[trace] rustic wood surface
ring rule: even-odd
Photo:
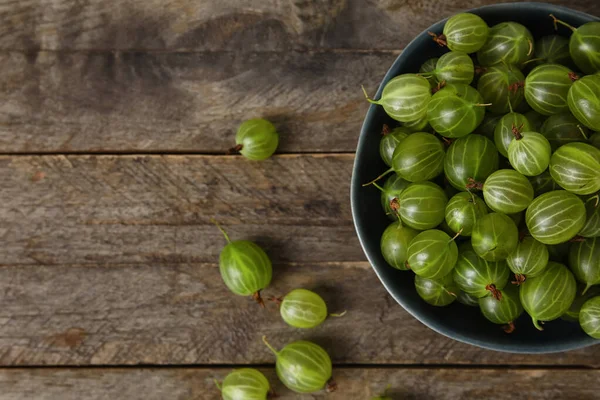
[[[21,50],[51,49],[82,50],[184,50],[205,51],[226,50],[235,51],[256,50],[267,51],[297,49],[334,48],[398,50],[402,48],[416,35],[435,22],[465,9],[499,3],[495,0],[371,0],[367,1],[353,0],[206,0],[200,1],[186,0],[0,0],[0,49]],[[594,14],[600,14],[600,4],[595,0],[547,0],[548,3],[563,5]]]
[[[278,381],[272,369],[262,369],[278,395],[277,400],[327,399],[332,400],[366,400],[381,393],[387,386],[391,386],[389,393],[394,399],[413,400],[499,400],[516,399],[539,400],[595,400],[600,389],[600,370],[498,369],[446,369],[362,368],[334,368],[334,376],[339,388],[335,393],[296,394],[283,387]],[[24,369],[0,370],[1,399],[6,400],[20,400],[24,398],[32,400],[78,400],[84,398],[111,400],[118,398],[133,400],[216,400],[219,394],[212,379],[222,379],[231,369],[208,369],[204,368],[184,369],[153,369],[142,368],[138,369]]]

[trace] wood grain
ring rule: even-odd
[[[435,22],[465,9],[497,3],[497,0],[457,0],[449,1],[427,0],[377,0],[367,1],[331,0],[266,0],[260,1],[240,0],[77,0],[1,0],[0,5],[0,49],[23,50],[41,49],[148,50],[271,51],[276,50],[330,48],[375,49],[402,49],[412,38]],[[558,4],[594,14],[600,14],[600,4],[594,0],[549,0],[548,3]]]
[[[272,369],[262,369],[281,400],[321,399],[336,400],[366,400],[379,394],[387,385],[391,385],[390,395],[393,399],[416,400],[477,400],[481,399],[498,400],[517,399],[540,400],[595,400],[600,389],[600,371],[589,370],[501,369],[470,369],[450,370],[446,369],[360,368],[336,368],[333,372],[338,385],[338,391],[328,394],[323,392],[305,395],[295,394],[284,387],[278,381]],[[0,370],[0,382],[3,392],[0,396],[3,400],[19,400],[23,399],[40,400],[60,399],[67,400],[108,400],[117,399],[140,400],[214,400],[221,397],[213,382],[214,378],[222,379],[229,371],[228,369],[144,369],[54,369]]]
[[[240,54],[233,52],[165,54],[94,52],[70,53],[35,52],[31,53],[12,52],[0,54],[0,151],[4,153],[143,152],[175,152],[224,153],[234,145],[235,132],[242,121],[256,117],[268,118],[276,125],[281,136],[279,152],[347,152],[355,150],[360,130],[368,105],[359,86],[364,84],[372,94],[397,55],[348,52],[327,53],[319,52],[287,52]]]
[[[0,365],[24,366],[123,365],[150,364],[171,365],[208,364],[264,364],[274,362],[274,358],[261,341],[262,334],[277,348],[299,339],[313,340],[327,350],[336,364],[406,364],[551,365],[600,367],[600,346],[572,352],[547,355],[522,355],[492,352],[448,339],[430,330],[405,312],[388,294],[366,262],[298,263],[275,263],[273,284],[263,292],[263,296],[281,296],[293,289],[301,287],[316,291],[324,297],[331,312],[349,311],[343,318],[330,318],[314,330],[293,329],[285,324],[273,303],[264,311],[250,299],[231,294],[221,282],[217,264],[173,264],[155,262],[138,264],[121,264],[29,266],[0,266]],[[490,324],[490,329],[499,329]]]
[[[297,262],[362,261],[364,256],[356,238],[350,212],[349,187],[354,155],[284,155],[262,162],[253,162],[235,156],[0,156],[0,235],[3,244],[0,248],[0,264],[41,264],[171,262],[215,262],[225,241],[210,220],[214,217],[225,226],[232,238],[254,240],[264,247],[274,262],[289,261]]]

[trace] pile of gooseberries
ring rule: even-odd
[[[578,322],[587,334],[600,340],[600,144],[600,85],[600,22],[590,22],[576,28],[550,15],[547,24],[556,28],[558,34],[534,39],[527,27],[515,22],[503,22],[490,27],[477,15],[462,12],[449,19],[441,33],[429,33],[441,49],[439,57],[428,60],[416,71],[394,77],[383,89],[381,98],[369,102],[381,105],[397,126],[385,127],[380,145],[381,157],[389,169],[377,179],[364,185],[380,189],[383,212],[392,220],[380,240],[382,256],[391,268],[414,273],[414,288],[423,301],[433,306],[444,307],[457,301],[467,306],[479,307],[483,316],[509,333],[518,328],[514,322],[526,312],[536,328],[542,331],[544,323],[561,318]],[[389,174],[383,184],[378,180]]]

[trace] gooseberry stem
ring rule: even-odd
[[[347,314],[347,310],[345,310],[341,313],[330,313],[329,315],[330,317],[339,318],[345,316]]]
[[[502,293],[496,288],[495,284],[490,284],[486,286],[486,290],[490,291],[492,295],[496,300],[500,301],[502,298]]]
[[[525,124],[521,124],[518,128],[513,122],[511,130],[516,140],[520,140],[524,137],[521,135],[521,131],[524,125]]]
[[[213,379],[214,383],[219,390],[220,391],[222,391],[222,388],[220,384],[217,380],[218,379]]]
[[[542,58],[535,58],[531,59],[527,61],[526,61],[521,65],[524,66],[528,64],[533,62],[544,61],[544,59]]]
[[[241,144],[239,144],[234,147],[229,149],[227,152],[227,154],[231,155],[232,154],[239,154],[239,152],[243,149],[243,145]]]
[[[266,338],[267,337],[263,335],[262,338],[263,343],[273,352],[276,357],[278,356],[278,352],[269,344]]]
[[[365,90],[364,85],[361,85],[361,87],[367,101],[372,104],[379,104],[379,102],[371,99],[368,95],[366,89]]]
[[[335,382],[332,377],[327,383],[325,387],[327,393],[331,393],[336,391],[338,387],[336,382]]]
[[[446,86],[446,82],[447,81],[443,80],[437,83],[436,87],[435,87],[431,89],[432,94],[434,94],[436,93]]]
[[[584,242],[585,240],[585,238],[581,236],[578,235],[568,241],[571,242]]]
[[[529,39],[528,38],[529,49],[527,55],[528,56],[530,56],[532,54],[533,50],[533,42]]]
[[[534,317],[532,317],[533,324],[539,331],[543,331],[544,330],[539,321]]]
[[[260,290],[259,290],[253,294],[252,297],[262,308],[265,308],[265,304],[260,294]]]
[[[520,286],[526,280],[526,276],[523,274],[515,274],[515,281],[510,282],[516,286]]]
[[[393,172],[393,168],[390,168],[382,174],[373,180],[369,182],[362,185],[363,187],[368,186],[374,183],[385,176],[391,172]]]
[[[474,180],[475,179],[469,177],[467,180],[466,190],[467,189],[474,189],[483,190],[483,183],[478,182]]]
[[[228,243],[231,243],[231,241],[228,235],[225,231],[220,225],[214,218],[211,218],[210,220],[213,224],[217,225],[216,226],[221,232],[224,236]]]
[[[585,295],[587,292],[593,285],[589,284],[587,284],[586,288],[582,291],[582,295]]]
[[[390,127],[386,124],[385,123],[382,127],[382,132],[380,133],[384,136],[388,135],[391,131]]]
[[[463,230],[463,228],[462,228],[453,236],[455,237],[452,237],[448,243],[452,243],[451,242],[456,240],[461,234]]]
[[[491,106],[494,104],[490,103],[481,104],[477,103],[479,104],[475,104],[472,106],[479,107],[484,107]]]
[[[572,31],[576,31],[576,28],[558,19],[552,14],[549,15],[553,20],[555,30],[558,30],[558,25],[556,24],[560,24],[572,30]]]
[[[444,34],[438,35],[433,32],[429,31],[428,33],[439,46],[442,47],[447,46],[447,43],[446,38]]]
[[[594,207],[598,207],[598,206],[600,203],[600,193],[597,193],[597,194],[591,197],[586,200],[586,203],[592,200],[596,200],[595,201]]]
[[[372,184],[381,191],[384,191],[384,189],[379,185],[375,182],[372,183]]]
[[[514,332],[516,328],[515,329],[515,325],[513,321],[512,321],[503,327],[503,329],[505,333],[510,334]]]
[[[586,134],[585,133],[585,132],[582,127],[578,124],[577,127],[582,135],[587,141],[588,139],[588,138]]]

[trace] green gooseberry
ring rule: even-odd
[[[427,107],[427,117],[430,124],[436,132],[445,137],[454,138],[465,136],[474,131],[483,120],[485,113],[485,108],[486,104],[483,104],[483,99],[477,90],[469,86],[462,84],[448,84],[433,95]]]
[[[445,220],[448,226],[453,233],[460,233],[461,236],[471,236],[474,226],[478,219],[489,212],[488,208],[483,200],[473,193],[461,192],[450,198],[445,210]]]
[[[544,244],[551,245],[562,243],[572,239],[583,227],[585,223],[586,213],[585,206],[582,200],[575,195],[564,190],[556,190],[541,195],[534,199],[526,211],[526,225],[531,235],[537,240]]]
[[[550,116],[543,124],[540,131],[549,141],[553,151],[565,144],[573,142],[581,142],[585,141],[589,130],[579,122],[574,116],[567,112]]]
[[[269,158],[276,151],[279,141],[279,136],[274,126],[268,121],[264,119],[251,119],[241,124],[236,134],[235,140],[236,146],[229,151],[233,153],[238,152],[248,159],[257,161]]]
[[[477,297],[467,293],[461,290],[459,290],[457,294],[457,301],[462,304],[468,306],[474,307],[478,307],[479,305],[479,300]]]
[[[583,291],[578,287],[577,294],[575,299],[569,309],[561,318],[568,321],[575,322],[579,322],[579,317],[582,306],[590,299],[600,295],[600,286],[590,288],[584,295],[579,292]]]
[[[570,69],[562,65],[556,64],[543,64],[533,69],[527,76],[525,80],[525,90],[524,94],[527,102],[536,112],[547,116],[561,113],[568,112],[569,108],[567,101],[568,93],[574,81],[578,79],[577,75],[573,73]]]
[[[476,134],[484,136],[494,142],[494,135],[495,129],[497,125],[502,117],[502,115],[498,115],[490,113],[486,113],[482,122],[474,132]]]
[[[590,138],[590,144],[599,149],[600,149],[600,133],[594,133]]]
[[[532,237],[526,235],[518,244],[514,251],[509,254],[506,260],[509,268],[515,275],[515,279],[514,283],[518,285],[525,281],[529,277],[534,277],[542,273],[547,266],[549,261],[549,252],[546,246]]]
[[[276,373],[281,382],[289,389],[298,393],[310,393],[318,391],[325,387],[328,392],[335,391],[336,386],[332,379],[332,363],[330,358],[326,351],[317,344],[307,341],[296,341],[289,344],[279,351],[275,350],[267,341],[265,336],[263,336],[263,343],[276,355]]]
[[[470,180],[483,181],[492,173],[498,169],[499,165],[499,155],[497,150],[492,141],[483,136],[475,134],[471,134],[454,141],[447,150],[444,162],[444,171],[449,183],[458,190],[466,191]]]
[[[558,185],[552,178],[549,171],[546,170],[541,174],[534,176],[528,178],[534,190],[535,197],[553,190],[557,190],[562,189]]]
[[[582,328],[587,334],[595,339],[600,339],[600,295],[587,301],[582,307],[579,316],[579,321]]]
[[[587,74],[593,74],[600,71],[600,22],[588,22],[576,28],[558,19],[551,15],[554,21],[555,29],[557,29],[557,24],[564,25],[572,31],[569,43],[569,49],[571,57],[580,70]]]
[[[505,261],[499,261],[493,262],[485,260],[480,257],[473,251],[465,251],[460,254],[453,272],[455,282],[461,290],[468,294],[477,298],[482,298],[491,295],[497,298],[501,297],[499,290],[504,288],[508,284],[510,272]]]
[[[520,300],[526,312],[531,316],[534,326],[539,330],[544,330],[539,322],[551,321],[559,318],[567,311],[573,302],[576,296],[576,282],[574,276],[564,265],[554,262],[550,262],[545,270],[539,275],[535,277],[527,279],[520,287]]]
[[[584,240],[572,243],[569,253],[569,265],[577,280],[585,284],[586,286],[583,292],[584,295],[593,285],[600,285],[600,238],[585,238]]]
[[[390,167],[392,166],[392,162],[394,151],[400,142],[404,140],[410,133],[406,128],[402,127],[397,127],[391,130],[385,124],[382,133],[382,137],[380,141],[380,155],[385,164]]]
[[[383,257],[388,264],[393,267],[400,270],[405,270],[409,269],[405,266],[408,256],[408,249],[409,245],[419,232],[416,230],[397,222],[392,222],[386,229],[382,235],[380,242],[380,246]]]
[[[506,333],[511,333],[515,330],[514,321],[521,316],[524,310],[519,297],[519,289],[515,286],[509,285],[502,289],[498,290],[499,294],[499,299],[494,296],[486,296],[479,299],[479,306],[482,313],[486,319],[495,324],[505,325],[504,329]]]
[[[531,129],[526,129],[528,130],[538,132],[540,131],[544,121],[547,120],[545,116],[539,113],[534,110],[529,110],[531,111],[525,112],[524,116],[526,117],[530,124]]]
[[[589,75],[585,76],[573,83],[568,93],[567,100],[570,111],[583,125],[595,131],[600,131],[600,75]]]
[[[241,240],[231,241],[227,234],[216,221],[213,221],[224,236],[228,244],[221,250],[219,261],[219,266],[222,279],[231,292],[237,295],[244,296],[250,296],[262,306],[264,307],[263,301],[260,295],[260,291],[267,287],[270,283],[272,278],[272,265],[269,258],[262,248],[253,242],[245,240]]]
[[[439,59],[440,58],[434,57],[436,58],[431,58],[425,61],[421,66],[419,70],[418,75],[424,76],[429,82],[432,89],[438,86],[438,81],[436,76],[434,72],[436,68],[436,65]]]
[[[535,176],[544,172],[548,167],[550,160],[552,150],[549,142],[544,135],[536,132],[527,131],[525,132],[516,132],[515,139],[510,144],[508,148],[508,158],[511,164],[516,171],[526,176]]]
[[[338,314],[328,314],[327,306],[324,300],[315,292],[305,289],[294,289],[287,294],[282,298],[273,298],[280,305],[280,313],[283,320],[289,325],[296,328],[308,329],[316,327],[323,323],[328,316],[339,317],[345,315],[345,312]]]
[[[446,306],[454,302],[457,298],[458,288],[454,281],[452,272],[437,280],[425,278],[415,274],[415,284],[416,290],[420,297],[426,302],[431,305],[441,307]]]
[[[563,242],[558,244],[550,245],[546,244],[549,252],[549,257],[550,261],[567,264],[568,260],[568,255],[570,248],[571,243],[567,241],[568,242]]]
[[[389,219],[393,220],[397,220],[398,216],[396,211],[391,209],[392,202],[394,199],[398,199],[403,190],[411,183],[402,178],[398,175],[394,173],[389,177],[386,180],[382,188],[375,182],[372,184],[376,187],[381,191],[381,201],[382,207]]]
[[[485,44],[477,53],[477,57],[480,64],[486,67],[502,63],[520,65],[527,61],[533,54],[533,37],[529,30],[524,26],[515,22],[503,22],[491,27],[488,39]]]
[[[532,186],[528,179],[520,173],[516,171],[508,169],[501,169],[493,173],[487,178],[483,184],[474,183],[472,187],[483,190],[483,196],[486,203],[490,209],[496,212],[508,214],[513,214],[525,210],[531,203],[534,198],[534,191]]]
[[[543,37],[536,41],[536,44],[534,53],[534,57],[531,62],[535,61],[536,64],[560,64],[570,68],[574,66],[569,49],[569,39],[559,35],[549,35]]]
[[[435,228],[444,221],[445,215],[445,209],[448,199],[443,189],[438,185],[432,182],[421,182],[409,185],[401,194],[398,200],[398,209],[402,222],[413,229],[424,230]]]
[[[467,53],[475,53],[484,46],[488,38],[490,29],[485,21],[480,17],[471,13],[458,13],[448,19],[443,28],[443,35],[437,36],[430,32],[436,42],[441,45],[447,45],[450,50],[455,51],[459,51]]]
[[[522,114],[514,112],[512,112],[503,116],[496,125],[494,132],[494,141],[497,149],[504,157],[508,157],[508,147],[515,137],[515,132],[519,133],[523,131],[532,131],[533,127],[526,116]]]
[[[407,267],[416,274],[424,278],[433,279],[440,279],[450,273],[454,267],[456,263],[458,255],[458,250],[454,239],[441,230],[432,229],[419,233],[410,243],[408,249]]]
[[[575,142],[563,145],[554,152],[550,160],[549,166],[549,170],[552,177],[561,187],[573,193],[581,195],[585,195],[594,193],[600,190],[600,150],[588,144],[584,143]]]
[[[495,213],[489,213],[478,219],[473,230],[471,240],[475,252],[483,259],[489,261],[496,261],[505,260],[510,253],[514,251],[518,244],[519,233],[517,227],[512,219],[505,214]]]
[[[412,121],[405,122],[402,126],[410,132],[412,133],[417,132],[425,132],[431,129],[427,117],[426,113],[422,118]]]
[[[521,71],[514,66],[500,65],[495,66],[486,68],[486,72],[480,78],[477,84],[477,89],[483,98],[483,102],[492,104],[487,107],[488,111],[498,114],[504,114],[512,111],[512,108],[516,108],[524,99],[523,88],[525,77]]]
[[[600,237],[600,192],[597,195],[591,196],[585,200],[586,212],[586,221],[583,228],[579,231],[578,235],[584,237],[592,238],[593,237]]]
[[[473,81],[474,75],[474,66],[473,61],[469,55],[463,52],[455,51],[451,51],[441,56],[437,61],[435,70],[432,72],[434,73],[438,82],[444,82],[447,84],[463,84],[468,85]]]
[[[270,384],[264,375],[258,370],[250,368],[243,368],[235,370],[228,375],[220,385],[215,379],[215,383],[221,392],[223,400],[266,400],[270,392]]]
[[[394,119],[401,122],[408,122],[418,120],[424,117],[427,111],[427,105],[431,98],[431,90],[428,79],[415,74],[404,74],[391,79],[384,87],[380,100],[370,100],[363,86],[363,91],[368,101],[373,104],[381,105],[389,116]]]
[[[412,182],[426,181],[435,178],[443,171],[444,165],[445,150],[441,141],[432,134],[423,132],[417,132],[408,136],[397,146],[393,155],[392,168],[397,174],[406,180]]]

